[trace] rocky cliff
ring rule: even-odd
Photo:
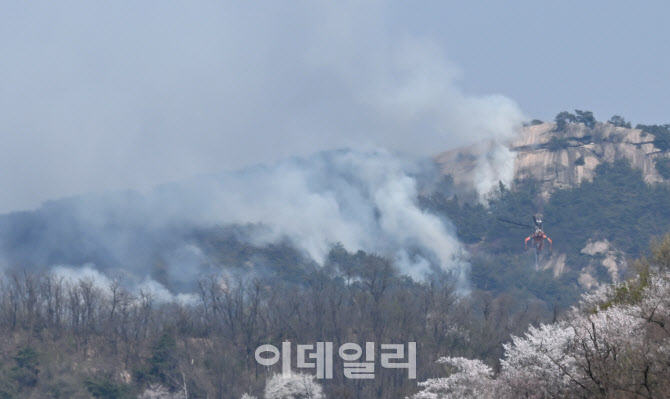
[[[543,197],[548,198],[555,189],[569,188],[593,178],[597,166],[602,163],[624,158],[630,161],[633,167],[641,170],[647,183],[660,182],[664,180],[657,172],[654,161],[656,157],[666,157],[670,155],[661,151],[653,145],[654,136],[637,129],[618,127],[605,123],[597,123],[592,129],[580,123],[569,124],[565,130],[557,132],[555,123],[544,123],[536,125],[524,127],[516,139],[503,144],[511,152],[510,156],[513,163],[513,177],[517,179],[532,177],[543,183]],[[464,148],[443,152],[435,158],[444,173],[452,176],[457,184],[465,184],[470,181],[477,181],[476,173],[481,169],[481,160],[485,158],[490,159],[501,156],[494,154],[495,144],[488,142]],[[499,168],[505,165],[498,161]]]
[[[660,157],[670,158],[670,151],[663,151],[655,145],[656,136],[638,129],[619,127],[606,123],[596,123],[592,128],[580,123],[569,123],[564,130],[557,131],[555,123],[544,123],[524,127],[516,138],[504,143],[484,142],[471,146],[441,153],[435,159],[444,174],[449,174],[457,185],[476,189],[487,169],[500,175],[507,176],[508,180],[530,178],[540,181],[542,185],[541,198],[537,198],[537,211],[542,211],[542,206],[556,190],[574,187],[585,181],[593,180],[597,165],[625,158],[633,167],[640,170],[645,181],[651,184],[665,181],[656,168],[656,160]],[[586,290],[595,287],[607,274],[610,281],[620,281],[628,266],[626,259],[628,255],[604,238],[584,240],[577,256],[582,259],[577,271],[579,285]],[[566,257],[559,244],[553,254],[542,259],[540,269],[551,270],[556,278],[568,270],[577,268]]]

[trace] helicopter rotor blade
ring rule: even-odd
[[[533,226],[528,225],[515,222],[507,220],[501,218],[497,218],[498,221],[500,221],[508,223],[515,225],[524,227],[529,228],[533,228]]]

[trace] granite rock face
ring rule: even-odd
[[[594,176],[596,167],[603,162],[610,162],[620,159],[628,159],[633,167],[641,170],[647,183],[661,182],[663,179],[656,170],[654,161],[656,157],[668,157],[668,153],[663,153],[653,145],[654,136],[637,129],[618,127],[604,123],[597,123],[592,129],[582,124],[571,123],[564,131],[557,132],[555,123],[544,123],[537,125],[524,127],[515,140],[503,144],[511,151],[514,179],[521,179],[532,177],[542,182],[542,195],[546,200],[554,190],[573,187],[585,180],[590,181]],[[465,184],[469,181],[476,181],[475,173],[481,160],[491,156],[490,153],[495,146],[490,143],[479,143],[473,146],[448,151],[437,155],[435,159],[445,174],[451,174],[456,184]]]
[[[583,182],[593,180],[597,165],[621,159],[627,159],[635,169],[639,169],[647,183],[664,182],[663,177],[656,171],[655,160],[659,157],[670,157],[670,153],[661,151],[654,145],[654,135],[635,129],[619,127],[604,123],[597,123],[592,129],[582,124],[570,123],[564,131],[556,131],[555,123],[543,123],[524,127],[515,139],[507,142],[481,142],[468,147],[451,150],[439,154],[434,158],[444,174],[450,175],[457,186],[468,189],[476,188],[483,170],[489,165],[496,165],[501,176],[508,176],[507,184],[514,179],[534,178],[541,182],[541,192],[537,200],[538,208],[557,190],[575,187]],[[585,290],[598,286],[598,270],[604,268],[612,281],[620,281],[628,266],[624,254],[605,240],[585,243],[582,255],[592,258],[588,265],[580,270],[579,283]],[[543,261],[540,268],[553,271],[554,276],[559,277],[567,269],[565,254],[555,252]]]

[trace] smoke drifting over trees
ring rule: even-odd
[[[302,257],[317,264],[323,264],[330,250],[338,243],[351,252],[362,250],[390,256],[405,274],[421,280],[433,270],[453,271],[461,276],[461,285],[465,289],[463,250],[448,221],[420,208],[418,204],[419,190],[433,189],[441,176],[430,162],[419,163],[384,151],[369,153],[342,150],[317,154],[307,158],[297,158],[266,166],[259,166],[238,172],[206,176],[160,187],[146,194],[124,192],[112,195],[95,195],[51,202],[34,212],[11,214],[0,218],[0,234],[6,266],[32,265],[42,269],[58,266],[61,273],[74,273],[82,266],[84,275],[95,269],[107,275],[94,278],[124,278],[137,287],[148,284],[159,285],[152,278],[171,288],[188,289],[204,273],[219,273],[232,265],[223,260],[214,258],[205,251],[206,242],[193,238],[193,231],[221,226],[238,226],[237,241],[258,247],[286,243],[298,249]]]
[[[69,271],[87,265],[110,277],[125,277],[134,287],[154,280],[172,290],[196,281],[198,273],[211,270],[211,262],[198,246],[180,243],[183,225],[207,227],[218,224],[263,225],[244,238],[253,245],[278,244],[288,240],[307,258],[321,264],[329,250],[338,243],[353,251],[361,249],[393,256],[407,274],[419,279],[432,269],[459,269],[461,246],[450,231],[450,224],[417,207],[415,200],[427,159],[441,149],[491,139],[491,155],[481,159],[476,186],[482,193],[511,176],[511,154],[501,146],[521,124],[523,117],[515,102],[501,95],[470,95],[459,88],[460,70],[449,62],[443,49],[429,37],[390,28],[386,4],[345,2],[335,5],[303,3],[259,7],[243,4],[186,6],[175,4],[156,10],[139,5],[10,7],[14,16],[1,29],[22,34],[19,47],[8,42],[0,102],[4,110],[3,129],[15,132],[0,149],[0,158],[9,165],[23,165],[10,175],[0,175],[0,184],[8,188],[0,202],[2,212],[37,208],[33,214],[15,214],[5,217],[2,265],[62,266]],[[56,201],[37,207],[41,201],[99,191],[69,201]],[[340,148],[355,148],[349,152],[324,152]]]

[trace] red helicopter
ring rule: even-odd
[[[533,243],[536,249],[540,252],[543,248],[545,238],[549,243],[549,251],[552,252],[552,240],[548,237],[547,237],[542,228],[542,215],[537,214],[533,216],[533,219],[536,227],[535,232],[525,239],[524,244],[525,250],[527,250],[527,244],[529,240],[533,239]]]
[[[533,247],[539,252],[543,250],[545,238],[549,243],[549,251],[552,252],[552,240],[544,233],[542,225],[542,215],[540,214],[533,215],[533,219],[535,226],[535,231],[529,236],[525,238],[524,243],[525,250],[529,249],[528,248],[528,241],[532,239]],[[498,218],[499,221],[505,222],[524,227],[532,228],[534,227],[524,224],[518,223],[503,219]]]

